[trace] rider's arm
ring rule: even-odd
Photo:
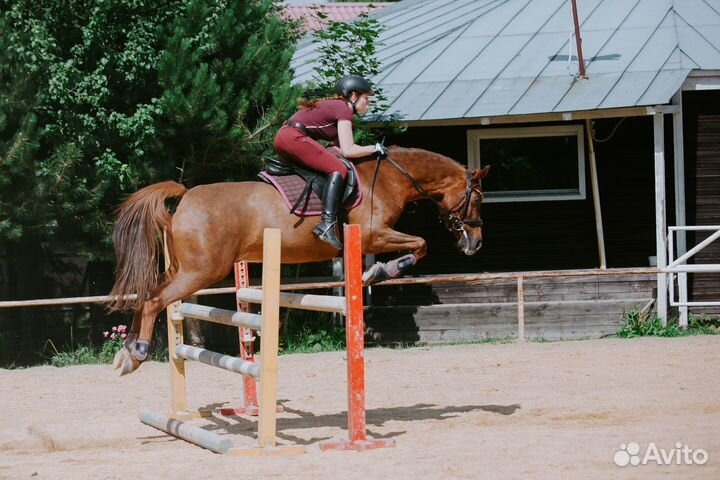
[[[353,136],[352,123],[350,120],[339,119],[337,124],[338,134],[339,146],[344,156],[348,158],[356,158],[370,155],[376,152],[375,146],[360,146],[355,144]]]

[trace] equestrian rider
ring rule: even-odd
[[[336,230],[338,202],[343,192],[348,172],[344,164],[316,141],[322,139],[339,146],[344,157],[349,158],[363,157],[376,153],[382,156],[387,156],[387,149],[381,144],[362,146],[354,144],[352,121],[354,114],[364,115],[369,107],[370,98],[373,94],[371,83],[358,75],[347,75],[338,81],[335,88],[335,98],[312,100],[301,99],[300,108],[281,128],[274,139],[274,147],[281,160],[297,163],[308,169],[319,171],[327,175],[327,181],[324,188],[323,209],[320,221],[313,231],[319,238],[338,249],[342,249],[342,244],[338,239]]]

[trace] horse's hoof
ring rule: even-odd
[[[125,350],[124,348],[116,352],[116,353],[113,360],[113,369],[117,370],[122,364],[124,360]]]
[[[140,362],[132,355],[125,349],[121,349],[116,355],[114,359],[113,365],[116,370],[119,369],[119,376],[123,376],[133,372],[139,367]]]
[[[375,262],[367,271],[362,274],[362,280],[363,286],[370,286],[374,284],[378,283],[389,278],[389,277],[384,267],[384,262]]]

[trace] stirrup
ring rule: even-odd
[[[315,226],[313,230],[313,233],[318,236],[319,239],[325,242],[338,249],[342,249],[342,244],[336,235],[335,228],[338,220],[334,220],[329,223],[322,222]]]

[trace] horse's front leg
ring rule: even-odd
[[[427,245],[424,239],[387,228],[373,234],[365,253],[379,253],[408,251],[412,252],[387,262],[377,262],[368,269],[363,275],[363,285],[368,286],[392,278],[399,277],[426,255]]]

